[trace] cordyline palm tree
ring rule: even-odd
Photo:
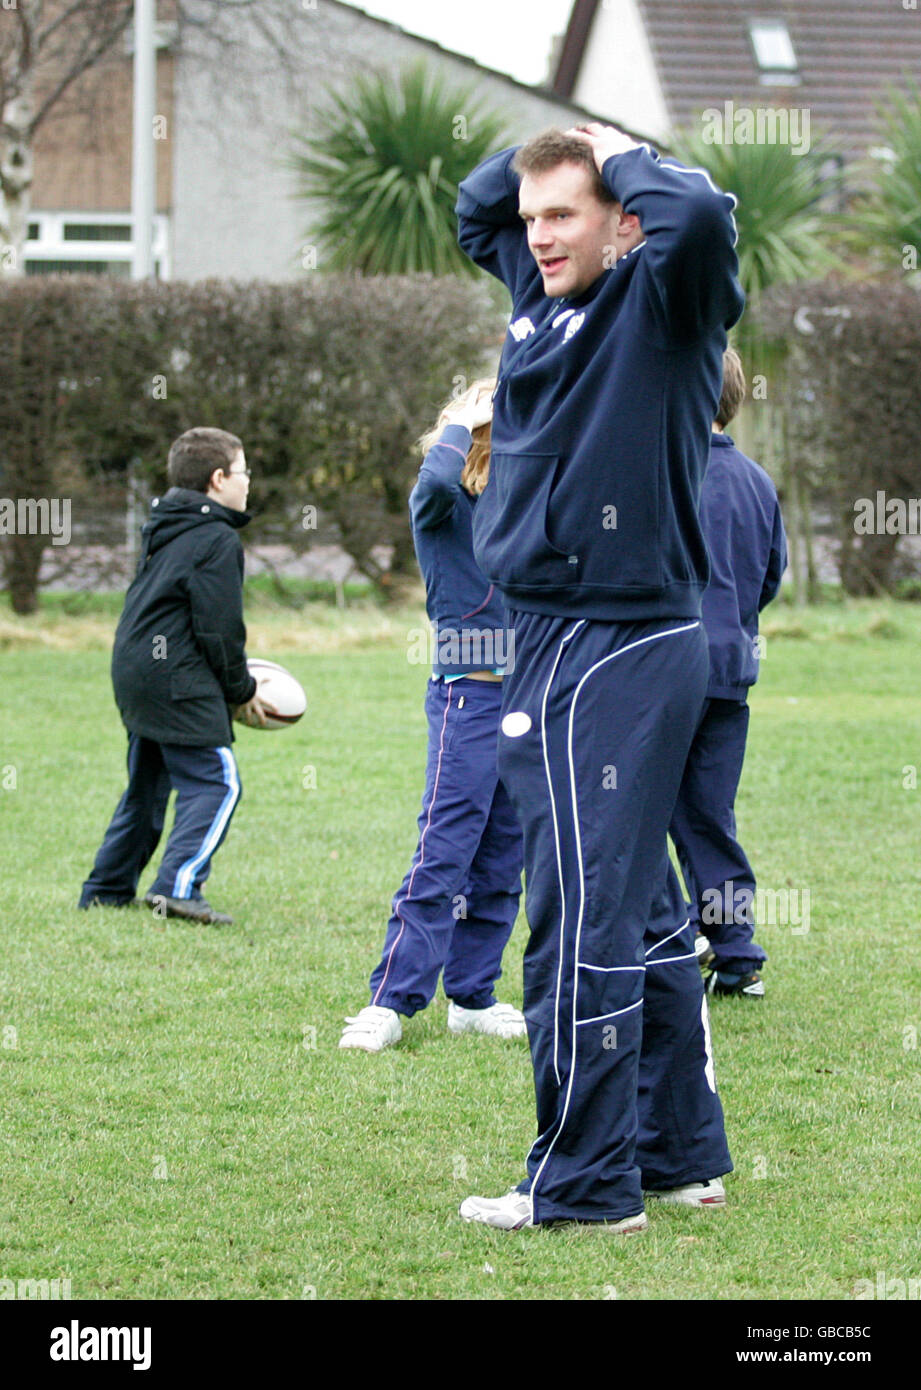
[[[898,89],[889,89],[878,109],[880,154],[863,168],[870,186],[856,199],[852,217],[854,235],[851,244],[882,269],[921,270],[921,97],[911,99]]]
[[[717,186],[736,195],[739,274],[749,304],[733,335],[751,383],[762,386],[770,379],[774,382],[767,394],[759,397],[766,405],[739,422],[740,438],[783,484],[797,600],[804,601],[812,575],[809,483],[787,446],[785,433],[787,385],[781,387],[778,369],[785,353],[784,345],[766,341],[759,330],[755,312],[760,294],[769,287],[819,277],[842,264],[833,247],[837,217],[822,210],[821,200],[835,189],[837,176],[822,176],[817,169],[822,156],[814,152],[795,156],[789,143],[708,143],[698,131],[678,133],[671,142],[678,158],[689,165],[707,169]]]
[[[701,132],[677,132],[671,143],[679,159],[690,166],[706,168],[719,188],[733,193],[739,202],[735,214],[738,232],[739,277],[748,298],[755,299],[768,286],[818,277],[839,263],[830,246],[831,217],[820,209],[820,200],[834,189],[836,177],[818,175],[816,154],[795,155],[790,144],[706,143]]]
[[[828,156],[817,150],[796,156],[790,143],[707,143],[701,130],[678,131],[670,141],[677,157],[690,166],[705,168],[719,188],[734,194],[737,200],[735,214],[738,236],[739,277],[747,298],[747,308],[732,337],[749,370],[771,375],[783,354],[782,345],[766,342],[758,327],[757,306],[761,293],[772,286],[820,278],[832,270],[845,268],[834,246],[840,241],[840,214],[822,209],[822,203],[837,190],[839,174],[821,174],[821,165]]]
[[[332,269],[395,274],[424,271],[438,275],[477,271],[457,246],[454,210],[458,183],[491,151],[505,143],[502,118],[476,104],[472,88],[450,88],[419,65],[404,72],[398,83],[383,74],[357,79],[347,96],[335,95],[319,118],[317,131],[294,152],[289,162],[299,176],[299,195],[317,202],[320,212],[308,235],[321,243],[324,264]]]

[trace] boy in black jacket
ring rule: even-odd
[[[701,964],[712,967],[706,983],[709,994],[762,997],[765,989],[758,969],[767,957],[754,938],[755,875],[736,836],[734,804],[743,763],[749,719],[748,690],[759,677],[758,614],[777,595],[786,563],[785,535],[776,490],[766,471],[739,451],[725,430],[745,398],[745,376],[737,352],[728,348],[724,356],[724,382],[711,440],[710,461],[701,493],[700,517],[710,556],[711,576],[701,607],[709,645],[710,675],[703,712],[690,749],[670,828],[690,897],[690,920],[707,938]]]
[[[82,890],[78,906],[123,906],[134,901],[139,876],[160,841],[170,790],[177,791],[176,816],[157,877],[144,901],[158,913],[204,923],[230,925],[231,918],[212,909],[200,893],[214,854],[224,839],[242,790],[232,748],[231,715],[242,714],[249,722],[264,723],[264,711],[246,663],[242,600],[243,554],[237,531],[250,520],[245,511],[249,480],[242,444],[236,436],[217,429],[196,427],[175,440],[168,455],[169,492],[152,502],[151,517],[142,529],[142,553],[116,632],[112,662],[115,698],[128,732],[128,783]]]

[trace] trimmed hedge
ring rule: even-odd
[[[905,278],[858,283],[832,279],[771,289],[763,297],[757,312],[758,325],[780,355],[772,389],[783,419],[785,472],[806,498],[811,496],[830,506],[836,538],[839,575],[847,593],[862,595],[895,592],[913,568],[902,543],[906,530],[898,530],[899,512],[912,499],[921,498],[921,392],[917,386],[921,354],[921,293]],[[875,529],[866,534],[858,523],[870,499],[873,503]],[[885,494],[887,532],[876,525],[877,493]]]
[[[165,457],[172,439],[192,425],[213,424],[241,436],[254,477],[251,498],[259,512],[253,535],[270,531],[292,545],[303,544],[316,507],[360,569],[385,591],[413,566],[406,500],[420,463],[413,442],[433,421],[436,409],[453,388],[495,361],[501,336],[499,317],[483,285],[452,278],[317,275],[289,284],[222,282],[136,284],[96,277],[46,277],[0,283],[0,337],[5,345],[4,381],[0,401],[0,496],[12,499],[58,497],[75,479],[122,473],[135,456],[154,491],[165,487]],[[16,535],[0,539],[6,581],[16,612],[32,611],[45,536]],[[374,552],[380,545],[392,550],[387,567]]]

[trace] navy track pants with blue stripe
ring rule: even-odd
[[[370,980],[371,1002],[409,1016],[426,1007],[433,997],[442,971],[445,994],[462,1008],[486,1008],[495,1002],[494,985],[501,973],[501,959],[517,915],[521,888],[522,838],[517,819],[497,771],[497,735],[503,694],[500,684],[463,678],[452,682],[432,678],[427,689],[428,750],[425,788],[419,822],[419,839],[412,863],[394,899],[381,959]]]
[[[643,1209],[642,1188],[664,1189],[724,1174],[732,1168],[713,1073],[702,985],[678,880],[668,864],[666,834],[686,756],[701,708],[708,675],[707,645],[702,629],[692,619],[609,624],[515,612],[516,665],[505,683],[498,767],[523,826],[529,939],[524,962],[525,1008],[536,1088],[538,1136],[527,1159],[528,1178],[520,1187],[532,1196],[535,1221],[620,1219]]]
[[[175,818],[157,876],[149,892],[173,898],[200,898],[202,885],[208,876],[214,854],[224,840],[242,791],[236,763],[230,747],[198,747],[161,743],[131,733],[128,740],[128,785],[112,818],[90,874],[82,888],[79,906],[86,907],[96,900],[104,904],[119,905],[133,900],[141,874],[161,839],[170,791],[177,792]]]

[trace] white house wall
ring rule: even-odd
[[[645,131],[653,139],[665,140],[670,124],[663,93],[636,0],[602,0],[595,14],[573,96],[576,102],[634,130]]]

